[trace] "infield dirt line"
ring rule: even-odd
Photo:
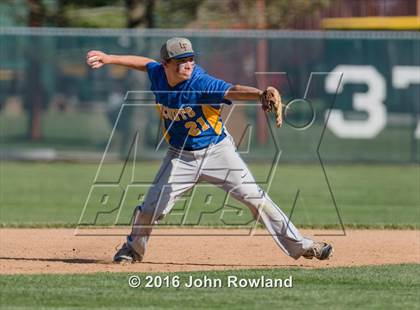
[[[345,237],[341,231],[329,230],[302,230],[303,234],[310,237],[322,234],[313,238],[330,242],[334,245],[334,255],[330,260],[324,261],[302,259],[296,260],[287,257],[276,245],[270,236],[262,229],[257,230],[257,235],[249,236],[245,230],[225,229],[158,229],[150,239],[148,251],[142,263],[123,265],[112,264],[112,258],[117,247],[124,242],[124,234],[129,233],[128,229],[103,229],[83,230],[84,236],[74,236],[75,229],[18,229],[6,228],[0,230],[0,274],[88,273],[101,272],[165,272],[265,268],[314,268],[412,263],[420,263],[420,230],[347,230]]]

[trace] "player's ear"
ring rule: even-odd
[[[168,60],[162,59],[162,62],[161,62],[164,67],[167,67],[170,61],[171,60]]]

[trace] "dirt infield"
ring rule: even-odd
[[[284,255],[271,238],[264,230],[258,230],[257,235],[249,236],[245,230],[199,229],[176,229],[156,230],[149,243],[149,248],[143,263],[124,265],[112,264],[112,257],[116,248],[124,242],[123,234],[127,233],[129,229],[99,229],[78,231],[91,236],[75,235],[75,229],[0,229],[0,274],[76,273],[111,272],[162,272],[262,268],[300,267],[306,268],[373,265],[407,263],[420,263],[420,231],[400,230],[349,230],[344,237],[341,231],[327,231],[303,230],[304,235],[311,236],[318,234],[329,235],[314,237],[330,242],[334,245],[334,255],[330,260],[324,261],[300,259],[294,260]]]

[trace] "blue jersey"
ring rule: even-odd
[[[205,148],[211,144],[215,144],[223,140],[226,135],[224,126],[221,117],[221,103],[232,104],[229,100],[224,99],[225,92],[233,85],[226,82],[215,78],[207,74],[200,66],[195,65],[191,78],[172,87],[168,84],[164,70],[163,65],[157,62],[150,62],[147,66],[148,75],[151,82],[151,88],[156,98],[156,103],[161,116],[163,120],[163,133],[166,140],[171,146],[181,149],[190,150],[196,150]]]

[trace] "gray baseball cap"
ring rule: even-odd
[[[195,54],[192,48],[192,44],[187,38],[183,38],[175,37],[170,39],[166,42],[166,43],[162,45],[160,53],[163,60],[168,60],[174,58],[178,59],[188,57],[194,56]]]

